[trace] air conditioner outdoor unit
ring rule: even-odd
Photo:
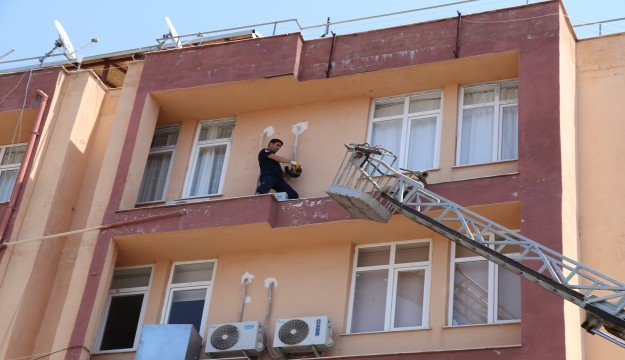
[[[262,336],[262,329],[258,321],[243,322],[209,325],[208,334],[205,351],[210,358],[250,356],[258,356],[264,348]]]
[[[273,347],[280,350],[285,353],[321,352],[329,350],[333,343],[331,327],[331,323],[327,316],[316,316],[312,317],[308,317],[285,319],[278,319],[276,322]]]

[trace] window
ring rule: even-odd
[[[518,85],[516,81],[493,84],[470,86],[461,89],[461,106],[459,128],[457,161],[458,165],[464,165],[477,164],[518,159]]]
[[[399,157],[399,167],[411,170],[424,170],[437,168],[439,164],[439,157],[441,122],[441,111],[442,91],[429,92],[385,99],[374,100],[369,131],[369,144],[381,146],[391,151]]]
[[[175,125],[156,129],[152,141],[138,197],[137,202],[141,203],[164,200],[171,167],[178,137],[179,126]]]
[[[26,144],[19,144],[17,145],[0,146],[0,203],[9,201],[16,179],[19,169],[23,159],[26,148]]]
[[[348,328],[350,333],[402,330],[424,328],[428,326],[429,291],[430,285],[430,241],[411,241],[377,245],[370,245],[357,247],[355,254]]]
[[[141,267],[137,268],[115,269],[105,307],[103,319],[96,342],[96,351],[103,352],[131,351],[136,349],[139,336],[140,325],[143,321],[144,312],[151,275],[152,267]]]
[[[204,334],[206,326],[205,319],[208,313],[208,309],[212,282],[215,264],[214,260],[205,262],[179,263],[174,264],[170,278],[162,321],[165,324],[193,324],[199,334]]]
[[[221,194],[226,165],[230,149],[230,143],[234,128],[234,119],[226,119],[228,120],[209,121],[201,122],[198,126],[191,162],[190,171],[190,175],[187,180],[187,187],[186,196],[190,197]]]
[[[451,326],[478,324],[517,322],[521,320],[521,304],[520,277],[463,247],[452,243],[452,271],[450,311],[449,321]],[[508,244],[505,248],[507,256],[513,257],[519,250]],[[498,239],[491,234],[485,234],[484,238],[491,241]]]

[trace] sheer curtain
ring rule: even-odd
[[[192,181],[190,196],[198,196],[218,193],[225,157],[227,145],[208,146],[199,149],[198,157],[195,170]]]
[[[191,184],[189,192],[189,196],[199,196],[216,194],[220,191],[222,174],[224,170],[225,160],[229,142],[234,129],[234,120],[225,121],[207,122],[201,125],[197,144],[198,148],[194,171],[191,180]]]
[[[487,106],[483,107],[463,110],[460,158],[460,165],[484,163],[492,161],[493,141],[493,124],[494,110],[493,106]]]
[[[145,167],[142,181],[137,200],[138,203],[165,200],[166,185],[171,163],[178,138],[179,126],[174,126],[169,126],[156,129],[152,141],[149,155]]]
[[[407,168],[410,170],[425,170],[434,168],[434,163],[436,136],[436,130],[437,118],[435,117],[429,117],[410,120],[410,134],[408,151]]]
[[[392,120],[381,121],[373,123],[372,140],[372,145],[378,145],[383,147],[398,155],[400,154],[401,139],[402,119],[394,119]]]
[[[138,197],[137,202],[159,201],[164,199],[165,186],[171,162],[172,152],[167,152],[163,153],[158,153],[149,155],[144,172],[143,179]]]
[[[505,160],[518,159],[518,106],[507,106],[502,108],[502,129],[501,152],[501,160]]]

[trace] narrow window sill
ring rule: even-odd
[[[440,327],[443,329],[461,329],[465,328],[484,327],[494,326],[511,325],[520,325],[522,321],[508,321],[510,322],[489,323],[477,324],[457,325],[451,326],[447,325]]]
[[[412,331],[416,331],[431,330],[433,329],[430,327],[422,327],[420,328],[400,329],[396,329],[385,331],[373,331],[369,332],[347,333],[343,333],[338,335],[341,336],[353,336],[358,335],[377,334],[381,334],[400,333]]]

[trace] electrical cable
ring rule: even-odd
[[[5,96],[1,101],[0,99],[0,105],[2,105],[2,104],[8,97],[19,85],[25,76],[26,74],[26,72],[24,72],[20,78],[17,83]]]
[[[263,326],[263,333],[268,354],[273,359],[279,360],[278,359],[282,360],[285,358],[279,353],[276,354],[275,349],[271,346],[268,335],[268,327],[269,321],[272,305],[272,301],[273,293],[275,282],[273,281],[268,282],[269,279],[266,280],[266,285],[268,289],[268,308],[266,313],[265,320]]]
[[[52,352],[43,354],[32,355],[35,356],[43,355],[42,356],[32,359],[35,360],[42,359],[51,355],[64,351],[80,348],[86,351],[89,355],[90,357],[91,353],[91,352],[86,346],[82,345],[75,345],[77,346],[72,346]],[[15,360],[29,358],[27,357],[22,357],[24,358],[9,359],[11,360]],[[33,356],[28,356],[31,357]]]

